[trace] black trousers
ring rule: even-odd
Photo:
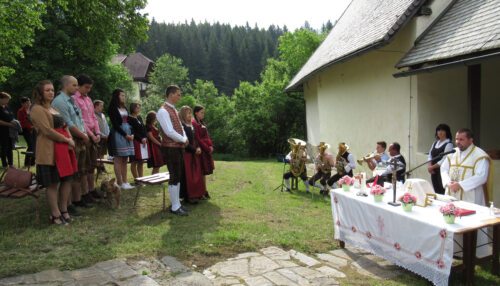
[[[304,181],[308,180],[307,179],[307,175],[306,171],[305,171],[301,173],[299,177]],[[288,172],[283,175],[284,180],[285,179],[288,179],[292,177],[293,175],[291,171]]]
[[[341,178],[346,175],[350,176],[351,178],[353,175],[352,169],[350,172],[341,174],[338,173],[330,177],[331,178],[327,180],[327,184],[330,186],[331,186]]]
[[[440,171],[438,168],[437,173],[431,174],[431,179],[433,187],[436,193],[440,194],[444,194],[445,191],[443,187],[442,182]]]
[[[176,185],[182,181],[184,170],[184,159],[183,155],[184,151],[184,148],[162,147],[161,150],[164,162],[166,162],[170,177],[169,180],[169,185]]]
[[[320,180],[320,184],[326,187],[327,181],[331,176],[331,172],[323,173],[322,171],[318,171],[309,181],[309,183],[311,186],[315,186],[314,185],[317,180]]]
[[[25,140],[27,145],[27,150],[25,151],[30,152],[34,152],[34,142],[35,139],[34,134],[34,130],[23,129],[23,136]],[[27,155],[25,156],[24,165],[27,166],[31,166],[35,165],[35,158],[34,153],[32,154],[34,155]]]
[[[6,134],[0,134],[0,142],[1,146],[0,153],[0,157],[2,162],[2,166],[5,167],[9,166],[13,166],[13,146],[12,139],[10,138],[8,133]]]

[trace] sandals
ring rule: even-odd
[[[63,212],[62,210],[61,212],[61,217],[68,223],[72,222],[73,220],[70,216],[68,212],[68,211]],[[65,216],[66,214],[67,216],[67,217]]]
[[[49,220],[51,224],[60,225],[68,225],[68,223],[63,217],[63,216],[56,217],[51,215],[50,217],[49,215]]]

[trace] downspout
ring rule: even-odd
[[[411,153],[412,145],[411,147],[412,142],[411,140],[412,112],[412,98],[413,100],[412,91],[412,78],[410,75],[409,80],[409,86],[410,90],[409,95],[409,113],[408,132],[408,165],[410,169],[411,167]]]

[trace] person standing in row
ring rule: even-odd
[[[103,115],[104,106],[104,102],[100,100],[94,100],[94,110],[101,134],[101,139],[98,145],[98,158],[102,159],[107,152],[107,144],[108,138],[110,131],[108,123],[104,114]]]
[[[108,151],[110,155],[114,157],[114,170],[116,178],[116,184],[124,190],[132,189],[135,188],[127,182],[127,164],[129,157],[134,156],[134,152],[133,141],[134,137],[132,134],[131,127],[128,121],[129,113],[126,107],[126,97],[125,92],[121,89],[115,89],[112,94],[112,98],[108,108],[108,115],[110,119],[112,127],[108,140]]]
[[[0,142],[1,146],[0,155],[3,167],[6,168],[9,166],[13,166],[13,146],[10,135],[10,128],[16,127],[17,125],[14,121],[14,115],[8,106],[11,97],[8,93],[4,92],[0,92]]]
[[[450,151],[454,148],[453,144],[451,141],[452,137],[450,127],[446,124],[440,124],[436,127],[435,136],[436,141],[432,145],[429,151],[428,160],[434,159],[428,164],[428,171],[430,174],[433,187],[436,193],[440,194],[444,194],[445,191],[443,187],[442,182],[440,168],[446,157],[441,157],[437,158],[439,154]]]
[[[86,167],[86,146],[89,142],[89,138],[86,133],[84,124],[81,115],[81,110],[75,104],[72,95],[75,94],[78,89],[78,82],[76,78],[69,75],[64,75],[61,80],[62,88],[59,94],[52,102],[52,107],[60,113],[70,131],[74,141],[75,141],[75,151],[78,164],[78,172],[73,181],[72,188],[72,203],[76,206],[86,208],[92,207],[91,203],[92,199],[87,195],[88,189],[87,190]]]
[[[47,187],[47,199],[51,212],[50,219],[51,223],[59,225],[66,225],[71,219],[68,210],[68,201],[70,201],[73,175],[77,172],[77,166],[76,157],[73,149],[75,145],[68,130],[63,117],[55,109],[51,107],[51,103],[54,98],[54,88],[52,82],[45,80],[38,83],[33,92],[34,105],[31,111],[31,117],[34,127],[37,130],[35,159],[36,165],[37,183],[43,187]]]
[[[17,112],[17,118],[19,121],[22,129],[22,133],[24,138],[27,145],[27,152],[33,152],[34,148],[33,144],[35,139],[33,128],[33,126],[29,118],[31,103],[30,99],[26,97],[21,97],[21,106]],[[34,156],[26,155],[25,157],[24,166],[29,167],[35,165],[35,160]]]
[[[86,133],[90,139],[88,143],[86,143],[84,157],[85,155],[85,166],[81,173],[82,175],[82,181],[86,181],[86,188],[81,192],[87,196],[89,201],[93,199],[98,199],[102,198],[95,189],[94,182],[94,173],[97,161],[97,147],[101,139],[99,125],[95,115],[93,102],[89,96],[89,94],[93,86],[93,81],[88,75],[80,75],[77,77],[78,85],[78,89],[73,96],[76,107],[77,105],[81,111],[81,115]]]
[[[188,139],[182,127],[175,105],[181,97],[181,91],[179,87],[175,85],[167,86],[166,93],[166,103],[157,111],[157,119],[161,127],[162,147],[163,158],[167,165],[170,176],[168,190],[169,188],[170,199],[172,204],[171,209],[172,213],[180,216],[184,216],[188,215],[187,210],[181,205],[179,196],[181,180],[184,172],[183,156],[184,148],[188,142]]]
[[[132,133],[134,137],[133,143],[135,156],[130,158],[131,160],[131,172],[134,178],[143,177],[143,161],[144,159],[142,155],[141,149],[147,149],[147,141],[146,128],[140,115],[141,109],[141,105],[138,103],[131,103],[129,108],[130,114],[129,119],[129,123],[132,129]]]
[[[201,160],[202,151],[195,137],[195,132],[192,122],[192,109],[188,106],[184,106],[180,109],[179,114],[183,127],[185,133],[188,139],[188,143],[185,149],[184,156],[184,174],[181,195],[188,203],[195,203],[207,195],[205,183],[203,179]]]
[[[194,117],[192,123],[195,133],[195,138],[198,143],[200,147],[202,152],[201,157],[203,179],[206,188],[206,176],[212,174],[215,168],[213,159],[212,155],[214,150],[213,148],[213,144],[204,121],[205,115],[205,108],[200,105],[196,105],[193,110]],[[207,191],[204,198],[210,199],[210,196]]]
[[[150,111],[146,117],[146,127],[148,142],[148,150],[149,156],[147,164],[148,164],[148,168],[153,168],[152,174],[156,174],[159,173],[159,169],[165,164],[162,157],[161,150],[161,140],[158,129],[156,126],[157,121],[156,118],[156,112]]]

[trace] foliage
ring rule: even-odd
[[[315,32],[311,30],[307,29],[300,29],[293,33],[286,33],[281,37],[279,39],[279,47],[280,59],[287,63],[290,68],[290,72],[292,75],[296,74],[299,70],[301,68],[323,40],[323,37],[319,35]]]
[[[0,0],[0,38],[2,42],[0,46],[0,84],[4,82],[8,76],[14,73],[16,64],[18,59],[24,56],[22,49],[32,44],[34,36],[36,30],[42,28],[41,16],[44,12],[45,4],[37,0]]]
[[[238,86],[240,81],[246,81],[253,82],[259,78],[259,74],[265,66],[268,58],[277,57],[277,38],[287,30],[272,25],[266,29],[261,29],[257,27],[243,26],[232,26],[225,24],[196,23],[192,20],[190,23],[176,24],[159,23],[153,20],[150,25],[148,36],[149,40],[138,47],[138,51],[150,58],[155,60],[167,53],[182,59],[185,65],[190,70],[190,83],[197,79],[212,81],[217,89],[226,94],[232,94],[234,89]]]
[[[114,79],[125,86],[130,84],[123,82],[123,73],[108,63],[112,56],[119,52],[128,52],[140,42],[146,40],[147,18],[138,11],[146,5],[146,0],[89,0],[85,1],[69,0],[46,0],[44,1],[36,1],[44,4],[46,9],[41,18],[41,22],[44,29],[39,31],[35,35],[33,45],[23,50],[24,58],[20,60],[16,68],[16,73],[4,84],[3,88],[16,95],[29,96],[32,88],[38,81],[45,79],[58,80],[63,74],[76,74],[85,73],[91,76],[97,83],[93,93],[93,98],[104,98],[108,96],[110,91],[116,87]]]
[[[183,88],[188,80],[188,69],[183,66],[183,61],[179,58],[177,58],[169,54],[165,54],[156,60],[154,69],[150,75],[150,79],[151,83],[148,87],[148,94],[152,94],[165,96],[165,92],[166,88],[170,85],[175,84]]]

